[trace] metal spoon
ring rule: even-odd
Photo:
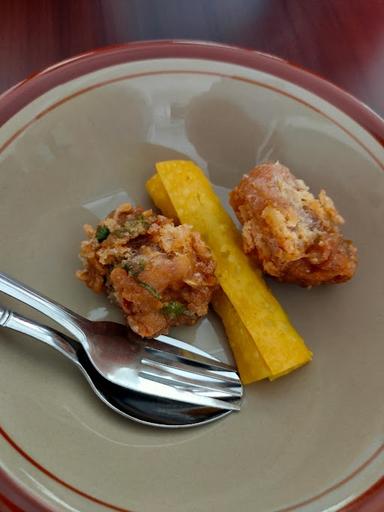
[[[178,341],[163,335],[155,339],[141,338],[126,326],[113,322],[94,322],[83,317],[5,274],[0,272],[0,291],[34,308],[66,329],[82,346],[94,368],[107,380],[128,390],[195,405],[224,410],[239,410],[240,406],[237,402],[243,394],[241,382],[235,369],[226,364],[211,358],[209,354],[203,353],[199,355],[189,350],[190,346],[186,344],[180,349]]]
[[[45,343],[59,351],[73,362],[84,375],[98,397],[107,405],[116,412],[127,418],[140,423],[153,426],[171,428],[190,427],[205,424],[228,415],[232,411],[202,406],[194,405],[145,394],[124,388],[107,380],[95,369],[82,345],[64,334],[46,326],[4,309],[0,307],[0,325],[25,334]],[[187,349],[199,355],[206,355],[203,351],[178,340],[172,340],[176,347],[182,349]]]

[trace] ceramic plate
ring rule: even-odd
[[[278,59],[251,51],[211,44],[184,42],[139,43],[92,52],[53,67],[8,91],[0,100],[0,269],[92,319],[120,317],[104,297],[97,297],[74,278],[83,223],[94,222],[124,200],[151,206],[143,185],[159,159],[189,158],[201,165],[226,203],[227,193],[252,166],[266,160],[280,160],[306,181],[316,193],[324,186],[346,219],[345,232],[358,246],[360,262],[356,277],[348,284],[309,289],[269,283],[314,354],[313,363],[275,382],[263,382],[247,387],[243,410],[211,425],[188,430],[168,431],[139,426],[116,415],[95,398],[77,369],[52,350],[20,335],[0,332],[0,451],[2,500],[26,511],[119,512],[221,511],[264,512],[360,510],[379,511],[383,481],[384,312],[383,254],[384,250],[384,122],[352,97],[323,80]],[[213,313],[195,327],[171,332],[223,358],[225,350],[224,331]]]

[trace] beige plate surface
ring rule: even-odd
[[[92,512],[119,510],[170,512],[175,511],[271,512],[279,510],[334,511],[370,487],[383,475],[383,441],[384,291],[383,268],[384,238],[384,150],[373,137],[347,115],[310,92],[270,74],[234,64],[196,59],[169,58],[124,63],[100,69],[69,81],[46,92],[17,113],[0,130],[0,146],[27,125],[0,153],[0,268],[91,319],[120,318],[104,297],[95,296],[73,277],[79,263],[77,256],[84,222],[94,223],[122,201],[151,206],[143,186],[158,159],[191,158],[203,167],[223,199],[244,173],[263,160],[280,160],[305,180],[316,193],[324,186],[346,220],[345,232],[359,248],[360,265],[356,277],[348,284],[309,290],[271,283],[272,288],[314,353],[312,364],[273,383],[264,382],[247,387],[243,410],[214,424],[185,431],[165,431],[138,426],[115,415],[95,399],[80,373],[58,354],[22,336],[0,331],[0,405],[2,430],[32,459],[28,460],[4,438],[0,436],[0,464],[15,482],[54,510]],[[224,358],[226,352],[223,329],[213,313],[195,327],[171,332]]]

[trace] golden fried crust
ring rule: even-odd
[[[141,336],[151,337],[168,331],[170,326],[195,323],[197,319],[207,313],[212,294],[218,285],[215,276],[215,264],[210,251],[199,235],[188,225],[175,226],[173,220],[127,204],[123,204],[98,225],[96,230],[88,225],[84,227],[88,240],[82,242],[80,255],[84,266],[83,270],[77,272],[77,276],[96,292],[105,291],[122,308],[129,326]]]
[[[239,184],[230,194],[230,203],[243,226],[242,231],[243,246],[245,253],[250,255],[266,273],[284,282],[296,283],[303,286],[313,286],[325,283],[339,283],[349,280],[355,272],[357,263],[356,249],[350,241],[344,239],[338,227],[344,221],[323,189],[316,199],[303,181],[295,178],[288,168],[277,162],[259,165],[241,180]]]

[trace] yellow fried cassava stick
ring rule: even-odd
[[[146,183],[146,187],[147,191],[152,199],[157,208],[162,212],[164,216],[177,220],[177,214],[164,187],[158,174],[154,174]]]
[[[248,384],[269,377],[270,373],[250,335],[241,320],[236,311],[221,288],[214,296],[212,300],[212,304],[216,312],[221,318],[243,383]],[[154,203],[161,211],[165,216],[177,219],[177,214],[170,200],[159,175],[155,174],[146,182],[146,188]]]
[[[311,360],[311,354],[298,334],[292,326],[283,310],[266,286],[260,274],[242,251],[239,233],[229,216],[221,205],[208,180],[200,169],[191,162],[179,161],[159,162],[155,168],[181,222],[191,224],[200,233],[212,250],[217,266],[216,274],[221,286],[251,337],[272,378],[285,374]]]
[[[221,288],[214,295],[212,301],[213,308],[221,318],[240,374],[241,380],[245,385],[271,376],[269,371],[259,352],[255,343],[229,300]]]

